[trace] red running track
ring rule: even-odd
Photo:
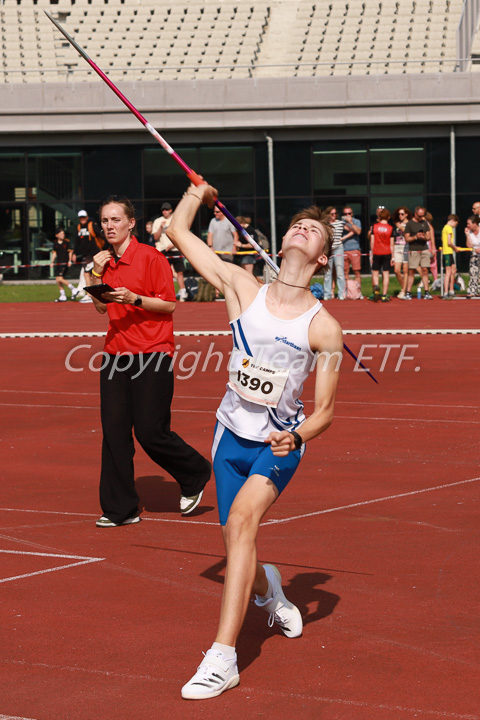
[[[330,302],[328,308],[349,329],[371,329],[372,334],[345,338],[356,353],[369,343],[370,366],[381,382],[377,387],[345,357],[334,423],[323,437],[311,443],[295,479],[264,521],[259,538],[260,560],[279,564],[288,596],[299,606],[306,622],[303,638],[291,641],[267,627],[267,616],[252,604],[238,646],[241,686],[212,701],[184,702],[179,694],[214,637],[224,568],[213,480],[207,487],[203,503],[189,520],[178,517],[178,486],[138,449],[135,469],[145,519],[137,526],[97,530],[100,434],[97,372],[87,369],[90,358],[103,347],[101,337],[2,339],[0,394],[4,430],[2,434],[2,522],[0,550],[3,619],[0,694],[0,717],[52,720],[200,718],[289,717],[335,720],[479,719],[478,499],[480,478],[478,440],[478,335],[375,335],[375,328],[476,328],[476,303],[395,302],[379,307],[366,302]],[[229,337],[180,337],[173,426],[204,453],[209,452],[216,405],[224,389]],[[3,305],[0,332],[99,331],[105,322],[87,305]],[[224,330],[226,325],[223,303],[179,305],[176,315],[176,330]],[[80,344],[92,344],[70,356],[77,373],[65,368],[66,355]],[[308,413],[313,385],[309,381],[304,393]],[[396,373],[402,348],[380,346],[410,345]]]

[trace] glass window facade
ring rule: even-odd
[[[18,200],[24,200],[26,191],[25,188],[26,183],[25,170],[25,153],[0,153],[0,200],[10,202]]]
[[[368,181],[368,154],[365,146],[355,146],[349,143],[350,147],[342,147],[318,148],[313,150],[313,169],[314,191],[318,196],[327,195],[342,196],[349,197],[353,195],[366,194]]]
[[[132,200],[137,210],[139,237],[143,239],[146,220],[159,216],[161,203],[168,200],[174,207],[187,187],[185,173],[162,148],[138,145],[107,146],[76,148],[0,150],[0,260],[5,278],[49,277],[50,250],[55,224],[64,224],[71,239],[75,237],[78,210],[84,208],[95,218],[100,199],[110,194],[124,194]],[[392,211],[399,205],[425,204],[433,216],[437,239],[450,211],[450,138],[445,137],[411,140],[279,141],[273,142],[277,242],[278,246],[293,213],[315,202],[322,207],[334,205],[341,209],[348,202],[363,225],[362,244],[366,248],[366,230],[374,217],[374,210],[380,203]],[[247,215],[267,236],[271,236],[268,175],[267,140],[253,143],[177,145],[176,150],[185,162],[219,189],[221,198],[233,215]],[[460,137],[456,143],[457,187],[457,213],[462,217],[460,228],[470,213],[472,202],[479,199],[473,167],[480,150],[480,141],[475,137]],[[203,207],[195,219],[194,231],[205,237],[212,212]]]

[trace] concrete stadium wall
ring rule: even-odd
[[[195,134],[224,131],[262,135],[265,130],[304,132],[308,129],[329,134],[347,127],[355,133],[376,133],[373,129],[391,126],[408,128],[420,125],[434,127],[480,123],[480,100],[475,73],[438,73],[416,75],[387,75],[348,77],[254,79],[248,80],[120,83],[119,88],[160,133],[174,133],[176,137]],[[56,144],[75,137],[78,142],[91,143],[96,138],[103,142],[113,134],[116,142],[122,141],[123,135],[145,141],[145,129],[100,79],[96,82],[76,82],[0,85],[0,145],[5,146],[36,142]]]

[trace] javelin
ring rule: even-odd
[[[204,182],[200,176],[186,164],[183,160],[147,120],[132,104],[106,75],[87,54],[83,49],[51,15],[48,11],[44,10],[45,14],[63,35],[101,78],[144,126],[175,161],[184,171],[191,182],[198,186]],[[249,234],[245,230],[236,219],[220,201],[216,199],[215,204],[225,215],[238,232],[248,241],[278,275],[279,269],[277,265]]]
[[[158,132],[134,106],[88,55],[83,49],[48,11],[44,10],[48,18],[68,41],[87,62],[92,68],[150,133],[184,171],[191,182],[197,186],[201,185],[204,181],[195,171],[191,169]],[[224,205],[217,198],[214,203],[223,213],[240,234],[245,238],[275,272],[279,274],[279,267],[250,235],[246,231]],[[378,382],[372,374],[344,343],[345,349],[378,385]]]

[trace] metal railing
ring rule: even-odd
[[[349,66],[353,69],[358,66],[368,68],[373,75],[377,68],[379,72],[382,67],[392,69],[392,66],[404,66],[408,69],[408,65],[418,65],[429,66],[433,63],[439,64],[444,72],[466,68],[469,58],[468,54],[454,57],[426,57],[394,59],[386,58],[382,60],[367,59],[339,61],[335,60],[270,64],[261,64],[254,62],[246,64],[229,64],[162,66],[119,66],[104,68],[107,75],[111,72],[117,74],[122,72],[125,76],[125,80],[129,80],[129,73],[137,73],[141,72],[145,80],[161,77],[162,73],[178,72],[178,80],[194,80],[198,70],[245,70],[245,77],[256,78],[259,70],[276,68],[289,70],[284,75],[294,76],[298,69],[310,67],[314,73],[317,68],[330,67],[333,72],[334,67],[342,67]],[[0,69],[0,81],[9,82],[9,77],[28,79],[28,75],[34,74],[43,76],[40,82],[48,82],[48,76],[63,77],[65,81],[74,81],[79,75],[96,77],[91,68],[66,64],[64,68],[44,68],[32,70],[25,68]],[[474,0],[480,5],[480,0]],[[19,82],[16,78],[12,82]],[[281,72],[276,73],[280,76]]]

